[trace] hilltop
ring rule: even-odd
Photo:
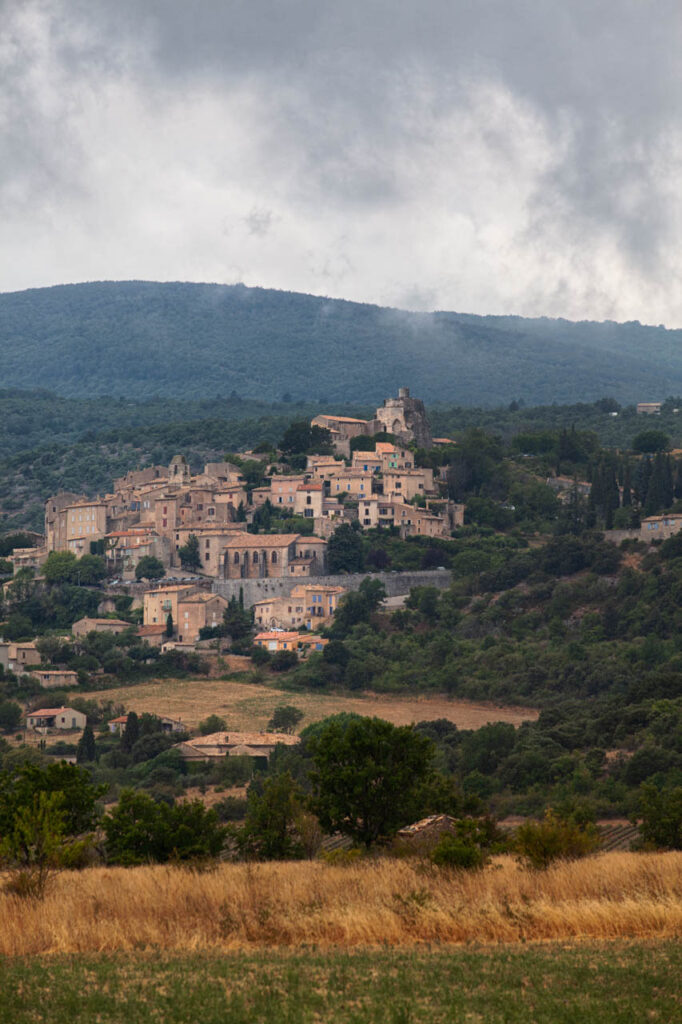
[[[527,403],[589,401],[608,394],[623,402],[662,398],[682,391],[682,332],[638,324],[597,323],[501,316],[479,316],[450,312],[416,313],[322,297],[236,285],[136,282],[65,285],[0,295],[0,343],[4,387],[47,388],[63,396],[93,397],[107,395],[141,399],[158,396],[192,399],[231,394],[267,402],[289,398],[341,403],[374,403],[406,381],[425,401],[488,405],[522,399]]]

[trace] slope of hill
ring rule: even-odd
[[[338,403],[378,401],[406,382],[426,401],[487,405],[521,398],[530,403],[593,400],[608,393],[622,402],[662,398],[682,391],[682,332],[631,324],[528,320],[518,317],[482,317],[452,313],[413,313],[345,301],[236,285],[135,282],[108,282],[61,286],[0,295],[0,354],[4,387],[46,387],[64,396],[193,397],[232,394],[268,402],[287,396]]]

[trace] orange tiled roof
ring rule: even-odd
[[[66,711],[73,713],[74,709],[63,706],[59,708],[45,708],[34,711],[27,714],[27,717],[45,717],[56,716],[56,715]]]
[[[299,632],[273,631],[271,632],[263,632],[256,635],[254,640],[280,640],[291,641],[300,639],[301,635]]]
[[[218,732],[205,736],[193,738],[188,745],[195,747],[223,745],[228,746],[244,745],[257,747],[274,745],[281,743],[288,745],[294,745],[300,742],[300,737],[295,735],[280,733],[252,733]]]

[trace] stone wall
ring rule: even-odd
[[[390,572],[366,574],[367,573],[333,575],[294,579],[284,578],[214,580],[212,588],[213,592],[229,600],[233,596],[238,597],[242,587],[245,606],[250,607],[254,602],[273,597],[289,595],[294,586],[310,584],[336,586],[342,586],[349,590],[358,590],[362,580],[369,576],[382,582],[389,597],[407,594],[413,586],[434,586],[440,589],[449,588],[452,577],[450,571],[436,569],[410,572]]]
[[[619,544],[624,540],[634,539],[646,541],[650,539],[643,537],[639,529],[614,529],[604,531],[603,536],[605,540],[615,544]]]

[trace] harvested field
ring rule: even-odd
[[[387,945],[411,947],[425,943],[512,943],[516,942],[675,938],[682,934],[682,853],[651,854],[607,853],[539,872],[521,868],[512,857],[501,857],[481,872],[445,872],[414,860],[381,858],[339,866],[320,862],[222,864],[201,874],[176,867],[98,868],[59,875],[45,901],[34,903],[0,892],[0,956],[158,950],[170,952],[235,951],[261,947],[349,948]]]
[[[238,731],[263,731],[275,707],[280,704],[293,704],[301,709],[305,716],[300,727],[342,711],[383,718],[397,725],[444,718],[464,729],[476,729],[490,722],[509,722],[518,727],[523,721],[538,719],[538,711],[532,708],[512,707],[453,699],[443,696],[408,697],[367,694],[351,697],[329,694],[302,693],[280,690],[273,685],[251,684],[235,680],[202,679],[194,680],[167,679],[149,683],[88,693],[88,699],[113,700],[138,713],[149,712],[181,719],[189,728],[195,728],[201,720],[214,713],[226,719],[230,729]]]

